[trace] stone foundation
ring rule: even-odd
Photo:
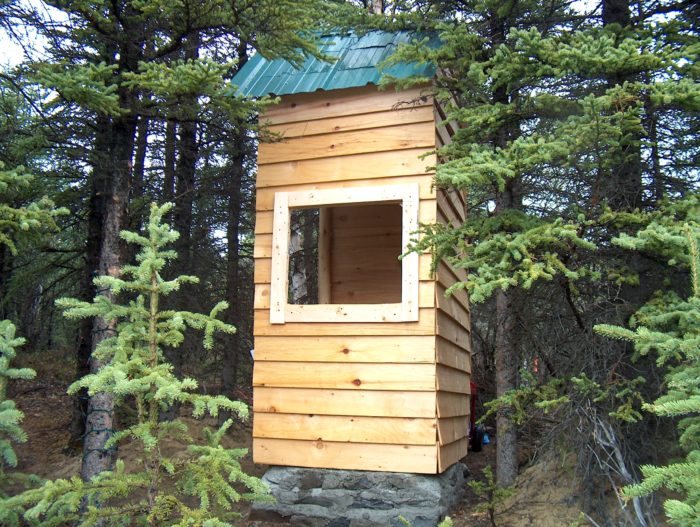
[[[459,462],[440,475],[282,467],[271,467],[262,478],[269,487],[276,503],[254,504],[251,516],[251,520],[280,521],[312,527],[405,527],[398,517],[404,517],[414,527],[434,527],[464,495],[467,467]]]

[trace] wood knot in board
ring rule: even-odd
[[[268,409],[269,412],[272,413],[276,413],[277,411],[276,407],[272,406],[271,405]]]
[[[359,379],[356,379],[352,381],[352,385],[353,384],[356,386],[360,386],[362,383],[363,382]]]
[[[350,353],[350,349],[346,347],[341,350],[341,353],[346,354],[346,355]]]
[[[322,440],[318,440],[320,441],[317,441],[315,446],[316,446],[317,449],[322,449],[324,448],[324,444],[323,444]]]

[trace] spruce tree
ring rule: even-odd
[[[191,438],[183,418],[162,422],[158,416],[163,409],[175,403],[190,407],[193,417],[216,416],[223,409],[245,419],[248,413],[247,405],[223,397],[197,393],[197,382],[190,378],[179,379],[173,375],[172,366],[164,361],[164,350],[182,345],[184,328],[190,327],[204,331],[204,347],[211,348],[215,332],[231,333],[236,329],[216,318],[228,305],[220,301],[208,314],[162,309],[163,298],[176,291],[185,283],[197,283],[196,277],[183,275],[167,280],[161,275],[167,263],[177,255],[165,247],[178,239],[178,233],[161,222],[173,205],[152,206],[145,235],[123,230],[121,238],[139,247],[135,265],[124,266],[121,277],[102,276],[95,279],[96,287],[109,289],[115,299],[123,297],[121,303],[99,294],[91,303],[69,298],[58,301],[68,317],[76,319],[95,316],[115,321],[115,333],[101,341],[95,353],[104,366],[100,370],[77,381],[68,389],[72,393],[84,387],[89,394],[108,393],[118,405],[133,404],[136,409],[136,422],[114,434],[105,447],[114,449],[129,442],[139,451],[137,466],[128,467],[118,458],[114,471],[104,471],[86,483],[77,477],[67,480],[55,480],[7,500],[3,505],[7,511],[22,511],[23,519],[31,524],[54,525],[77,521],[79,526],[124,524],[226,526],[236,514],[231,510],[235,501],[263,497],[267,490],[258,479],[247,475],[241,470],[240,461],[246,450],[224,448],[220,442],[234,421],[228,420],[216,431],[204,429],[204,442]],[[163,442],[171,437],[182,443],[184,450],[176,456],[168,457],[163,454]],[[82,513],[81,506],[86,500],[88,505]]]
[[[494,354],[497,397],[517,387],[517,371],[521,362],[518,331],[518,319],[523,299],[518,290],[531,288],[534,283],[564,275],[571,281],[590,274],[567,257],[581,250],[589,250],[594,247],[582,237],[577,217],[564,219],[531,213],[525,205],[529,200],[527,183],[533,171],[556,162],[563,155],[561,144],[546,142],[537,123],[536,105],[527,103],[535,97],[532,87],[545,88],[547,83],[534,68],[530,71],[518,58],[515,48],[518,28],[530,23],[549,29],[560,19],[569,15],[568,9],[560,3],[550,2],[545,5],[527,1],[498,2],[438,3],[433,12],[434,25],[444,45],[431,49],[424,48],[421,42],[399,51],[391,61],[416,59],[433,62],[446,74],[438,76],[436,95],[448,112],[446,120],[459,124],[451,144],[439,150],[444,162],[437,166],[436,185],[466,190],[471,200],[468,222],[456,228],[428,227],[419,248],[433,248],[436,259],[447,258],[455,267],[468,269],[468,280],[454,287],[467,289],[473,302],[480,302],[494,296],[496,314]],[[517,474],[517,441],[515,427],[507,409],[501,409],[497,417],[497,480],[502,486],[512,485]],[[419,84],[427,79],[411,79]]]
[[[79,115],[94,126],[86,140],[88,152],[82,161],[89,164],[88,234],[83,301],[95,295],[90,280],[95,273],[118,275],[121,262],[118,232],[127,225],[139,119],[180,121],[179,190],[176,201],[183,202],[176,215],[186,230],[192,207],[187,203],[194,193],[191,183],[197,163],[195,148],[197,122],[205,113],[201,109],[215,109],[230,119],[248,116],[250,105],[233,96],[228,82],[233,65],[231,61],[216,62],[210,58],[217,46],[234,46],[243,40],[269,56],[283,56],[297,62],[309,54],[318,56],[316,30],[327,23],[337,4],[323,0],[249,0],[233,2],[190,0],[175,2],[122,0],[114,1],[99,0],[94,2],[47,1],[48,9],[43,5],[16,5],[17,19],[26,21],[47,43],[45,60],[34,61],[30,68],[33,80],[56,95],[48,101],[53,112],[60,108],[70,115]],[[112,460],[104,445],[110,435],[96,430],[111,430],[111,401],[103,394],[97,393],[86,403],[105,412],[86,411],[95,422],[87,423],[83,443],[89,455],[85,457],[81,472],[86,481],[111,466]],[[77,354],[78,374],[99,371],[101,364],[90,353],[111,330],[111,321],[98,318],[82,325]],[[78,425],[84,405],[77,401],[74,422]],[[197,42],[201,44],[202,54],[183,52]]]
[[[590,13],[576,12],[560,2],[445,2],[413,3],[423,16],[407,18],[415,28],[436,30],[443,44],[439,47],[426,46],[427,38],[400,49],[391,62],[416,60],[434,62],[438,67],[435,94],[448,112],[446,120],[458,124],[452,143],[438,151],[436,185],[466,190],[470,209],[466,224],[456,227],[426,226],[420,248],[433,248],[437,258],[447,257],[455,267],[467,269],[468,279],[455,287],[465,288],[475,303],[494,299],[488,308],[475,307],[473,317],[477,335],[479,323],[492,332],[498,397],[519,386],[517,369],[543,360],[550,375],[562,376],[579,374],[560,342],[545,346],[552,321],[568,317],[582,342],[590,342],[592,320],[601,316],[599,298],[609,295],[621,323],[645,297],[634,275],[644,269],[611,244],[611,237],[642,222],[634,207],[651,210],[662,195],[676,196],[692,187],[696,175],[686,168],[698,151],[686,126],[694,120],[697,101],[697,46],[691,43],[691,8],[682,3],[662,7],[675,16],[666,20],[654,19],[660,5],[642,3],[639,17],[613,17],[614,5],[629,12],[628,2],[605,2]],[[499,482],[509,484],[515,474],[515,442],[511,422],[504,408],[499,419]],[[601,381],[610,373],[602,364],[615,361],[603,356],[588,374]],[[629,213],[625,223],[619,214],[613,223],[607,213],[609,207]],[[619,347],[620,362],[629,363],[624,346]],[[421,84],[431,79],[413,79],[407,82]],[[531,328],[540,324],[543,332],[535,333]]]
[[[18,461],[14,445],[27,441],[27,436],[21,426],[24,415],[13,400],[8,399],[8,381],[33,379],[35,372],[28,368],[15,368],[11,364],[16,357],[17,350],[26,340],[16,334],[16,327],[10,320],[1,320],[0,325],[0,499],[0,521],[8,524],[17,522],[17,517],[9,510],[5,511],[2,506],[2,500],[6,497],[4,491],[6,485],[16,478],[17,474],[7,471],[16,467]],[[13,256],[17,254],[19,240],[29,235],[55,228],[55,217],[65,212],[61,209],[55,209],[52,202],[46,198],[22,204],[22,193],[30,187],[33,177],[22,167],[7,170],[0,161],[0,248],[8,250]]]
[[[665,499],[664,509],[672,524],[687,527],[697,527],[700,523],[700,252],[700,196],[693,194],[680,202],[666,205],[646,227],[634,236],[621,236],[614,242],[628,249],[658,254],[672,267],[680,267],[688,271],[690,282],[690,295],[685,297],[670,287],[664,291],[660,291],[631,318],[630,329],[617,326],[599,325],[595,328],[597,332],[608,337],[632,342],[637,353],[641,356],[655,354],[657,363],[667,369],[665,377],[666,392],[645,408],[660,416],[678,419],[679,443],[686,459],[663,466],[642,465],[643,482],[624,489],[627,497],[644,496],[664,487],[683,497]]]
[[[33,378],[35,374],[34,370],[27,368],[13,368],[10,364],[16,356],[16,349],[25,343],[24,339],[16,336],[16,328],[9,320],[2,320],[0,324],[0,496],[3,496],[2,489],[7,480],[6,467],[13,468],[17,466],[17,456],[13,447],[13,443],[22,443],[26,441],[27,437],[21,426],[24,415],[16,406],[14,401],[7,399],[8,380],[25,380]]]

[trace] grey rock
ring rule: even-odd
[[[457,463],[442,474],[435,475],[282,467],[271,467],[262,478],[267,483],[276,502],[254,504],[252,515],[274,514],[296,525],[311,527],[404,527],[399,518],[403,517],[415,527],[434,527],[463,496],[465,484],[465,466]]]
[[[394,504],[384,500],[375,498],[373,499],[358,499],[354,501],[350,506],[350,508],[355,509],[386,510],[390,510],[396,507]]]

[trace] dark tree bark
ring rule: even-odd
[[[236,399],[235,392],[237,386],[241,351],[240,346],[240,289],[240,234],[242,198],[242,179],[244,171],[244,155],[240,153],[231,160],[229,174],[228,193],[229,197],[228,212],[227,235],[228,244],[227,265],[226,297],[229,307],[225,315],[226,322],[234,325],[238,328],[235,334],[227,336],[223,352],[221,376],[222,385],[221,390],[222,394],[232,399]],[[222,412],[219,419],[221,424],[230,417],[230,412]]]
[[[619,141],[619,150],[616,154],[617,161],[603,185],[604,196],[613,210],[632,210],[642,205],[643,191],[641,148],[641,138],[639,132],[632,130],[623,130],[623,135]],[[631,12],[629,0],[602,0],[602,17],[604,26],[617,25],[622,29],[629,27],[631,20]],[[621,86],[626,82],[635,80],[635,74],[628,72],[614,72],[607,76],[608,87]]]
[[[242,312],[240,294],[241,290],[240,275],[240,237],[243,201],[243,180],[246,171],[245,164],[246,157],[249,153],[247,142],[243,128],[244,123],[240,123],[240,131],[232,137],[227,187],[228,201],[227,242],[228,246],[227,259],[226,288],[226,299],[229,304],[229,308],[224,315],[226,322],[235,326],[238,330],[232,335],[227,335],[222,355],[221,383],[221,393],[231,399],[237,399],[235,392],[238,385],[238,376],[242,350],[241,345],[241,318]],[[241,69],[248,59],[248,44],[243,41],[238,44],[237,52],[238,60],[237,69]],[[219,419],[220,424],[230,417],[230,412],[222,412]]]
[[[366,0],[365,4],[370,13],[377,15],[382,15],[384,12],[384,0]]]
[[[121,253],[119,233],[124,224],[128,202],[130,174],[136,124],[134,117],[127,116],[122,118],[114,118],[111,123],[112,134],[108,160],[111,166],[104,167],[109,181],[107,188],[108,196],[105,200],[104,218],[98,270],[100,275],[119,276],[121,267]],[[81,478],[85,481],[89,481],[99,473],[113,468],[114,459],[113,450],[105,448],[106,443],[112,435],[115,427],[113,411],[114,403],[112,394],[98,393],[90,397],[87,405],[86,428],[81,469]],[[94,321],[92,339],[92,353],[103,340],[114,334],[116,325],[115,321],[97,317]],[[90,360],[90,373],[96,373],[104,365],[102,361],[93,355]],[[128,94],[122,94],[122,107],[129,107],[130,103]],[[113,300],[113,295],[108,289],[97,292]]]
[[[631,18],[629,0],[603,0],[602,5],[602,18],[604,26],[616,23],[624,27],[630,24]]]
[[[132,201],[140,202],[144,194],[145,174],[145,161],[148,147],[149,127],[150,122],[148,117],[142,116],[138,118],[136,147],[134,157],[132,178],[131,191]],[[132,219],[137,220],[137,224],[132,227],[138,229],[140,226],[142,214],[132,215]]]
[[[92,163],[91,191],[89,203],[86,247],[85,252],[85,269],[82,280],[80,299],[89,302],[94,298],[96,292],[93,282],[98,273],[102,240],[102,231],[106,206],[105,201],[109,193],[106,167],[108,162],[105,158],[111,143],[110,132],[111,134],[110,118],[102,116],[97,119],[97,129],[92,156]],[[88,398],[85,390],[81,390],[72,398],[72,412],[67,450],[71,452],[79,450],[83,441]],[[75,378],[79,379],[90,373],[90,358],[92,351],[92,343],[93,319],[88,318],[81,321],[79,326],[76,347],[76,365]]]
[[[127,111],[123,116],[109,118],[106,127],[107,142],[106,156],[98,152],[100,162],[95,168],[104,179],[104,204],[98,267],[98,275],[119,276],[122,263],[122,252],[119,232],[126,224],[134,147],[137,119],[134,112],[137,96],[133,90],[121,84],[117,89],[120,107]],[[115,429],[114,418],[114,400],[112,394],[98,393],[90,397],[87,404],[85,431],[81,469],[81,478],[88,482],[101,472],[113,469],[114,461],[114,450],[104,447]],[[116,62],[118,73],[137,71],[139,61],[142,56],[141,38],[143,38],[143,28],[129,25],[130,7],[113,5],[114,16],[124,20],[118,35],[119,39],[105,42],[106,57],[109,62]],[[104,363],[94,355],[95,350],[103,340],[114,334],[117,322],[96,317],[93,324],[90,369],[91,373],[99,372]],[[101,290],[96,293],[112,299],[112,291]],[[95,148],[100,146],[96,141]]]
[[[4,244],[0,246],[0,320],[3,320],[7,318],[6,294],[7,290],[7,285],[9,281],[9,273],[6,271],[9,266],[10,256],[11,256],[9,251]]]
[[[506,292],[500,289],[496,294],[495,302],[496,312],[495,347],[494,351],[496,396],[501,397],[517,387],[517,375],[520,362],[520,351],[516,332],[518,315],[517,308],[518,303],[513,299],[517,292],[513,290]],[[496,420],[497,430],[496,453],[496,480],[500,486],[509,486],[514,483],[518,472],[517,450],[518,444],[516,426],[507,410],[503,409],[497,413]],[[518,198],[514,189],[514,183],[510,182],[505,191],[497,195],[497,212],[519,207]]]
[[[516,388],[517,374],[520,361],[519,347],[515,331],[517,318],[517,304],[512,297],[515,293],[499,290],[496,295],[495,362],[496,396],[499,397]],[[496,481],[501,486],[511,486],[514,482],[518,472],[517,453],[517,430],[507,410],[501,410],[497,413],[496,470]],[[496,189],[496,214],[512,209],[522,208],[521,198],[519,194],[519,179],[508,180],[503,191]],[[508,21],[494,11],[490,18],[490,29],[493,49],[504,43],[510,27]],[[518,124],[510,121],[503,123],[493,139],[494,146],[503,148],[518,135]],[[508,92],[504,85],[493,90],[492,103],[509,104],[513,95]]]
[[[180,237],[175,244],[175,248],[178,253],[177,266],[179,273],[190,273],[192,269],[192,236],[193,208],[195,192],[195,170],[198,153],[197,142],[197,127],[195,122],[179,123],[180,135],[178,143],[179,156],[175,173],[176,177],[176,189],[174,215],[174,227],[180,233]]]
[[[177,140],[177,161],[174,172],[175,182],[175,189],[173,217],[173,225],[180,235],[174,246],[178,256],[174,266],[175,274],[193,274],[193,238],[192,234],[193,218],[193,209],[196,186],[196,165],[199,153],[197,140],[196,99],[182,100],[181,107],[185,114],[191,114],[191,118],[181,120],[178,125],[179,133]],[[184,341],[178,350],[166,349],[166,358],[173,367],[173,372],[176,377],[182,377],[185,356],[192,356],[198,347],[191,332],[186,332]],[[185,45],[184,59],[197,59],[199,50],[199,37],[195,34],[190,37]],[[189,292],[185,288],[176,295],[175,302],[179,309],[191,309]],[[179,412],[180,405],[176,403],[162,413],[161,418],[169,420],[175,418]]]
[[[166,123],[164,142],[164,160],[163,175],[164,173],[163,190],[164,198],[166,202],[173,202],[175,193],[175,169],[176,147],[176,137],[177,125],[175,119],[168,119]]]

